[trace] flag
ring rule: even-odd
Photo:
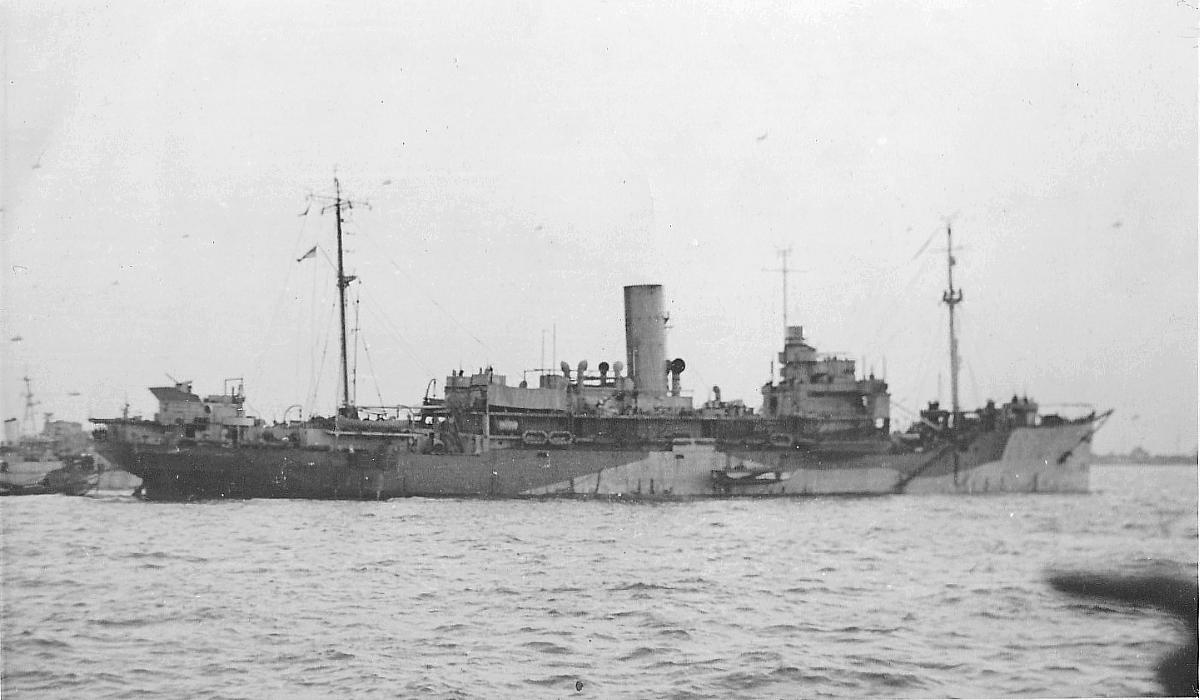
[[[297,262],[300,262],[306,259],[310,258],[315,257],[317,250],[317,246],[313,246],[310,250],[297,259]]]

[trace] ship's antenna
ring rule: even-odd
[[[370,207],[367,201],[354,201],[342,198],[340,192],[340,181],[334,176],[335,193],[334,197],[315,195],[311,195],[316,200],[328,202],[322,209],[322,214],[332,208],[335,212],[337,240],[337,274],[336,283],[338,288],[339,300],[341,352],[342,398],[340,413],[349,417],[351,409],[347,344],[346,298],[345,292],[348,285],[357,278],[353,275],[346,275],[344,271],[343,222],[342,213],[344,209],[353,209],[355,205]]]
[[[959,404],[958,383],[959,361],[954,312],[956,305],[962,302],[963,294],[961,289],[955,290],[953,278],[953,268],[956,263],[953,252],[952,231],[949,221],[946,228],[948,245],[947,250],[948,289],[943,293],[942,301],[948,306],[949,314],[949,339],[950,361],[951,397],[951,428],[957,427],[959,418]]]
[[[764,271],[781,273],[782,291],[782,316],[784,331],[784,337],[787,338],[788,324],[788,271],[797,272],[800,270],[790,269],[787,264],[792,248],[790,247],[777,249],[777,252],[781,259],[781,264],[780,268],[772,269],[764,269]]]

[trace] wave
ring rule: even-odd
[[[608,590],[613,592],[626,591],[637,591],[664,590],[666,591],[675,590],[675,587],[662,584],[658,584],[639,582],[634,582],[609,588]]]
[[[1072,568],[1097,561],[1131,573],[1150,568],[1184,569],[1194,580],[1196,525],[1179,520],[1195,513],[1195,489],[1175,488],[1131,498],[1122,490],[1070,499],[876,499],[852,502],[731,501],[653,508],[412,499],[395,504],[337,504],[338,517],[313,517],[334,507],[324,503],[257,501],[210,507],[144,505],[123,500],[5,502],[6,531],[38,535],[4,542],[4,689],[14,696],[118,697],[135,689],[160,696],[327,697],[698,697],[1023,696],[1141,696],[1161,694],[1151,669],[1177,634],[1169,621],[1116,604],[1059,597],[1044,581],[1044,559],[1070,557]],[[557,514],[552,530],[535,511]],[[722,522],[720,539],[710,538],[710,522]],[[1125,528],[1126,523],[1149,523],[1153,529]],[[1064,531],[1046,534],[1057,518]]]
[[[567,647],[550,642],[540,641],[531,641],[520,644],[521,647],[545,654],[560,655],[565,655],[572,654],[573,650]]]
[[[578,676],[571,674],[558,674],[539,678],[527,678],[524,682],[528,684],[546,688],[555,688],[560,687],[566,690],[578,692],[576,688],[581,689],[589,684]]]
[[[658,655],[675,653],[679,651],[677,647],[653,647],[639,646],[632,651],[624,655],[617,657],[619,661],[633,661]]]

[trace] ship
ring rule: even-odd
[[[363,408],[350,400],[345,318],[347,277],[343,267],[342,212],[351,206],[336,179],[328,207],[335,211],[337,249],[335,281],[342,310],[340,404],[330,416],[271,423],[247,414],[244,380],[227,380],[222,394],[200,396],[188,380],[150,389],[160,404],[153,417],[92,418],[96,448],[110,462],[142,479],[139,495],[156,501],[236,498],[378,499],[420,497],[679,499],[748,496],[864,496],[925,493],[1087,493],[1092,439],[1112,411],[1070,417],[1040,412],[1038,404],[1024,396],[966,411],[959,406],[954,308],[963,299],[953,280],[952,234],[948,226],[949,287],[942,296],[950,311],[951,406],[932,401],[904,431],[892,429],[889,387],[885,379],[859,372],[854,359],[818,352],[799,326],[786,325],[778,373],[763,385],[761,408],[722,398],[719,386],[699,405],[681,389],[686,362],[667,353],[664,289],[653,283],[623,288],[626,352],[624,361],[560,363],[558,369],[512,385],[491,367],[449,372],[440,396],[427,395],[412,405]]]
[[[66,458],[78,455],[87,449],[88,437],[81,424],[53,419],[53,413],[43,413],[42,430],[38,430],[35,410],[40,402],[35,399],[31,378],[23,376],[25,410],[23,419],[11,418],[5,420],[3,438],[0,442],[0,490],[7,492],[22,492],[36,486],[50,473],[64,468]]]
[[[130,474],[117,470],[106,469],[104,461],[91,453],[91,438],[80,423],[53,419],[54,413],[43,413],[42,429],[37,431],[34,410],[39,402],[35,401],[30,378],[24,377],[25,416],[22,422],[13,417],[4,421],[4,439],[0,443],[0,496],[53,494],[82,495],[97,490],[124,490],[133,488],[139,481]]]

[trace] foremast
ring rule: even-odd
[[[943,293],[942,301],[948,306],[949,314],[949,340],[951,391],[951,405],[950,428],[956,428],[959,423],[960,409],[958,387],[959,360],[958,347],[955,324],[955,306],[963,301],[963,294],[961,289],[955,289],[953,277],[953,268],[956,263],[953,253],[952,234],[951,226],[947,223],[947,256],[948,288]]]

